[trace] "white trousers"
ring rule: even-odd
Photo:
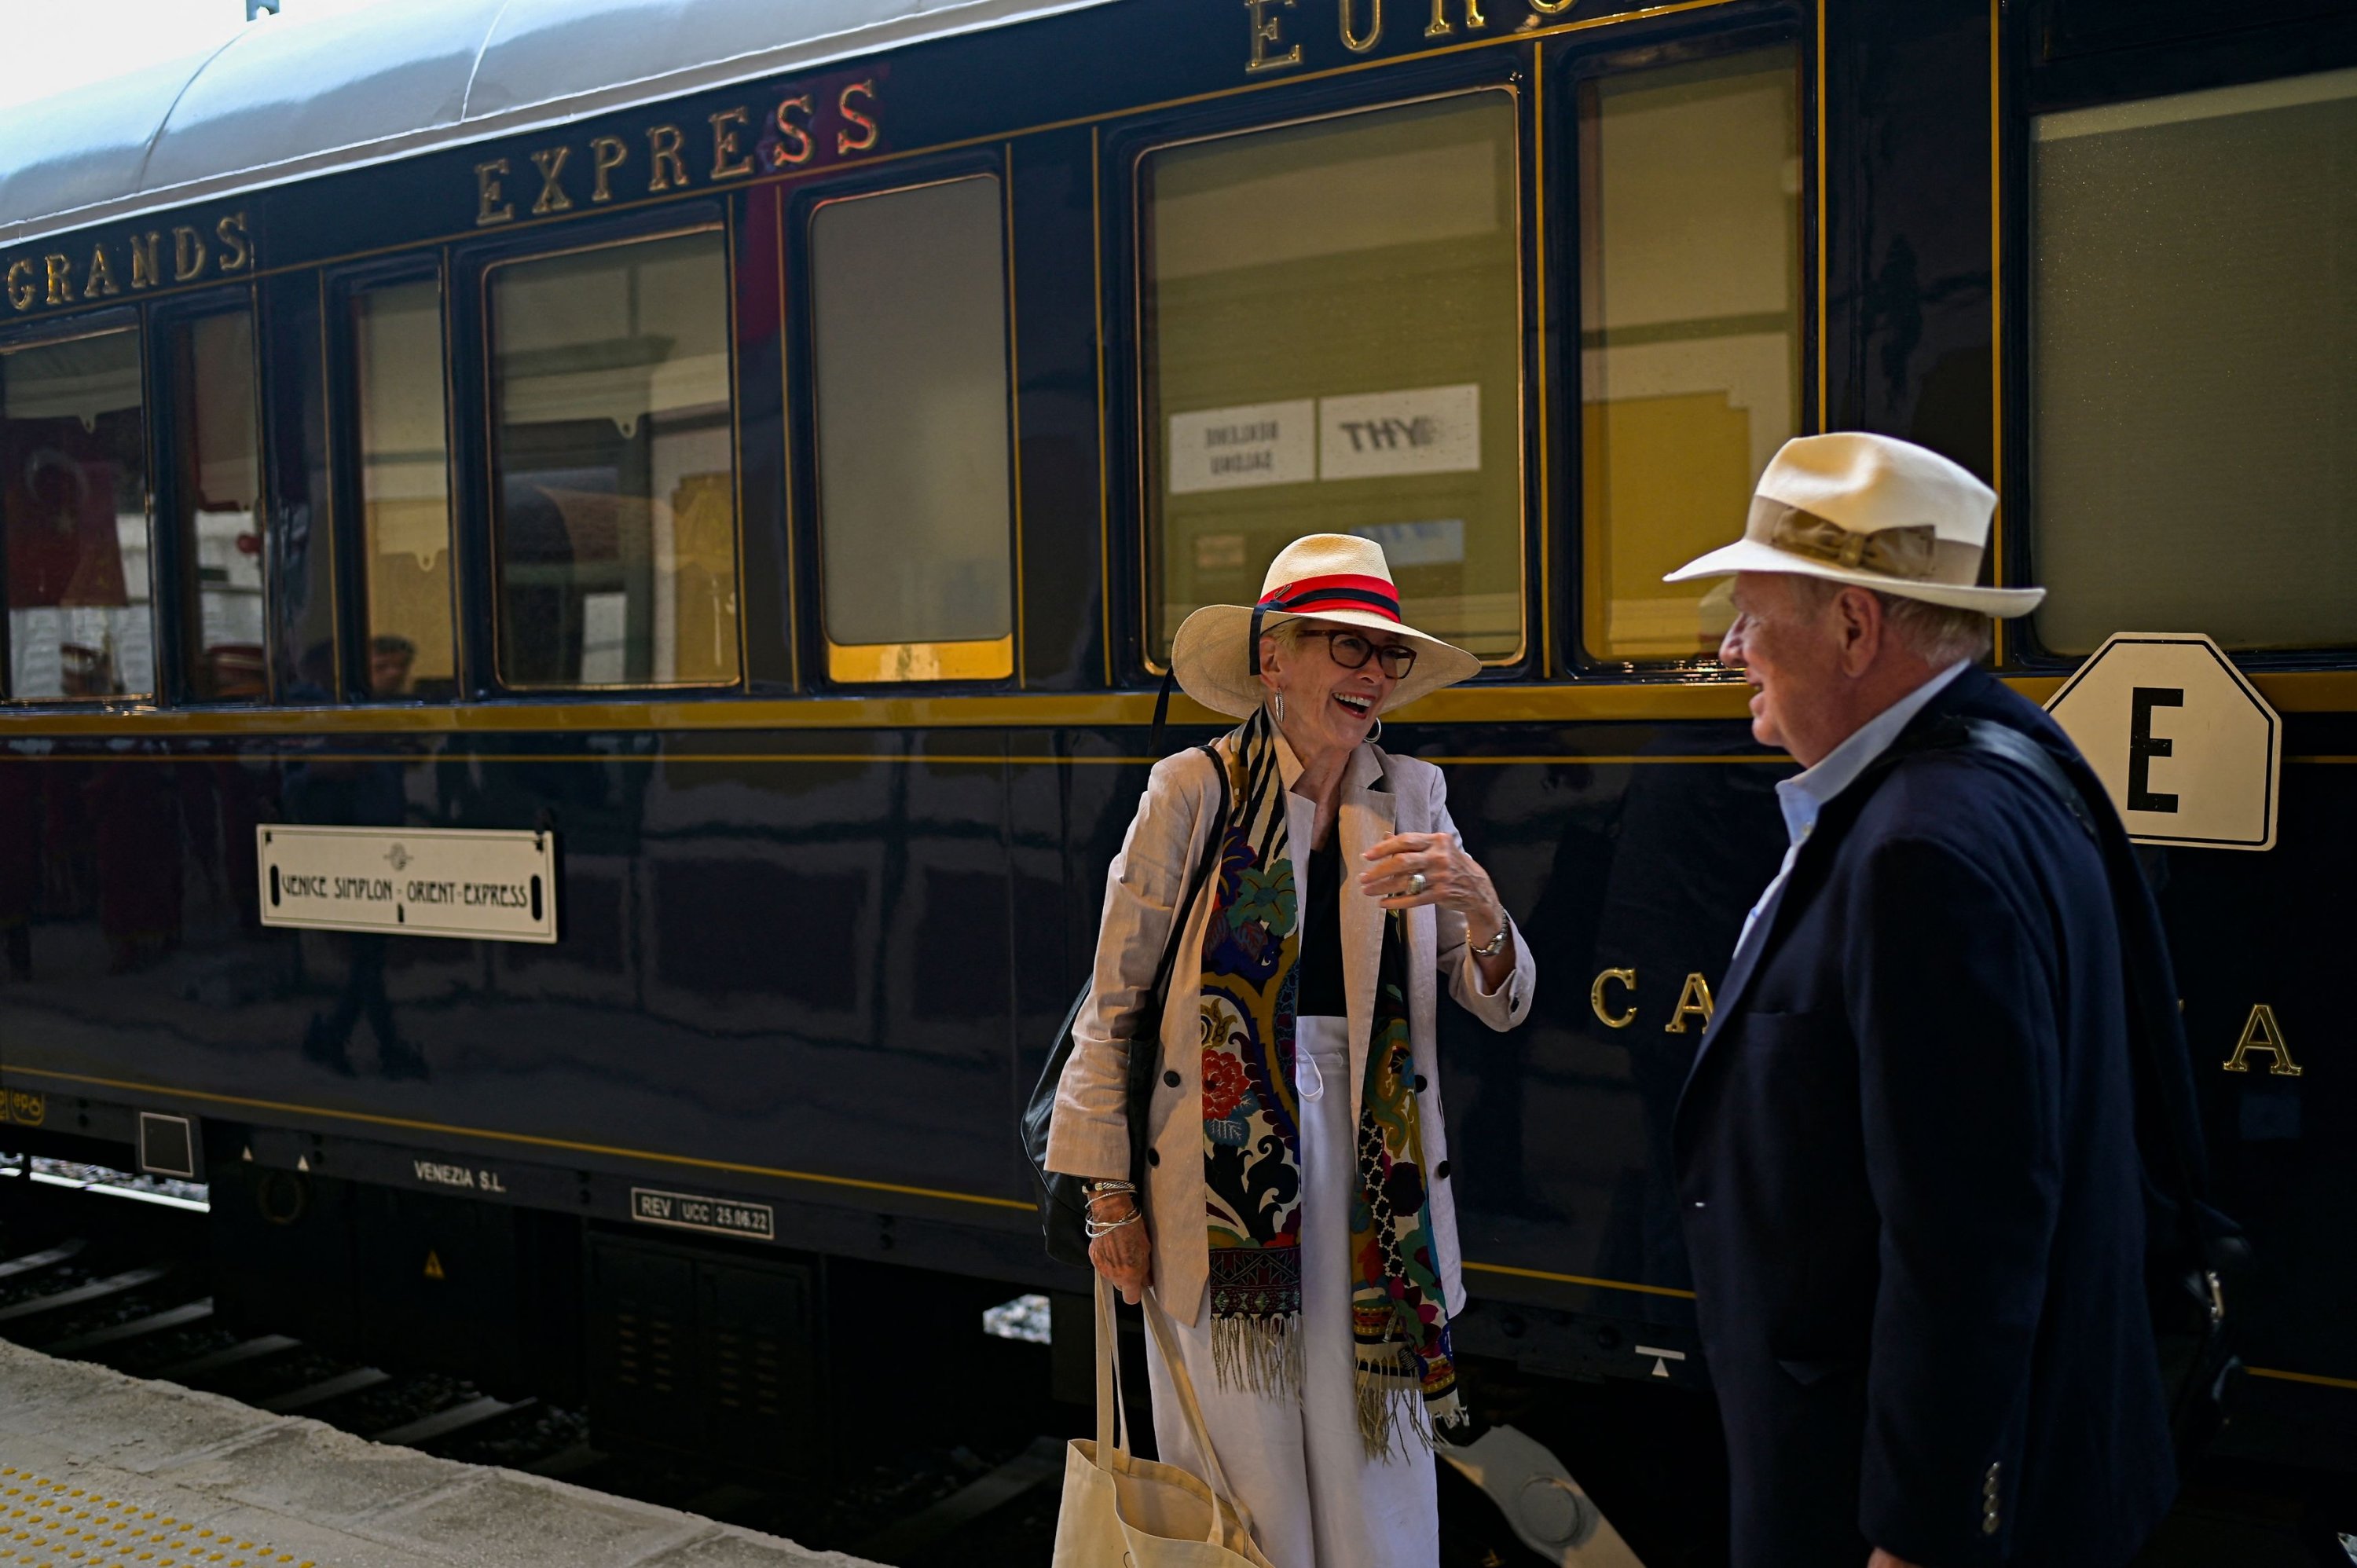
[[[1434,1568],[1439,1553],[1434,1454],[1411,1436],[1405,1454],[1370,1461],[1358,1429],[1347,1254],[1355,1160],[1346,1020],[1303,1016],[1297,1023],[1297,1069],[1304,1186],[1302,1344],[1306,1383],[1300,1402],[1219,1387],[1213,1365],[1211,1316],[1202,1304],[1192,1326],[1173,1321],[1172,1327],[1225,1476],[1252,1518],[1255,1537],[1275,1568]],[[1156,1340],[1146,1342],[1159,1457],[1201,1477],[1208,1472],[1182,1421]]]

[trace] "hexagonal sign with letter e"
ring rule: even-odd
[[[2098,649],[2046,705],[2100,777],[2136,843],[2189,847],[2265,850],[2276,844],[2282,725],[2277,714],[2212,640],[2203,634],[2117,633]]]

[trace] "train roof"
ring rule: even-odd
[[[248,25],[220,48],[0,112],[0,246],[154,209],[244,191],[867,53],[1113,2],[1109,0],[389,0],[329,3],[317,9]]]

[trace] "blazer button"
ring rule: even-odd
[[[1176,1088],[1179,1086],[1181,1081],[1180,1075],[1174,1069],[1168,1069],[1163,1075],[1166,1085],[1169,1087]]]
[[[1151,1166],[1158,1166],[1159,1163],[1158,1150],[1148,1148],[1146,1156],[1147,1164]]]
[[[1428,1087],[1428,1079],[1425,1075],[1419,1074],[1415,1076],[1414,1088],[1416,1092],[1425,1092]]]
[[[1434,1178],[1444,1180],[1449,1178],[1451,1166],[1449,1161],[1444,1159],[1434,1167]]]

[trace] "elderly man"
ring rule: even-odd
[[[1748,1568],[2126,1563],[2167,1509],[2175,1487],[2171,1447],[2144,1284],[2145,1234],[2122,943],[2103,854],[2039,770],[1977,747],[1930,743],[1966,719],[2004,725],[2080,767],[2059,728],[1981,669],[1992,617],[2026,614],[2043,591],[1975,586],[1996,498],[1963,468],[1922,448],[1876,435],[1830,434],[1789,442],[1762,476],[1743,541],[1695,560],[1670,579],[1733,575],[1737,613],[1721,657],[1747,675],[1755,738],[1789,750],[1806,770],[1777,786],[1792,842],[1781,871],[1753,908],[1682,1097],[1674,1129],[1677,1179],[1709,1368],[1721,1402],[1733,1477],[1733,1560]]]

